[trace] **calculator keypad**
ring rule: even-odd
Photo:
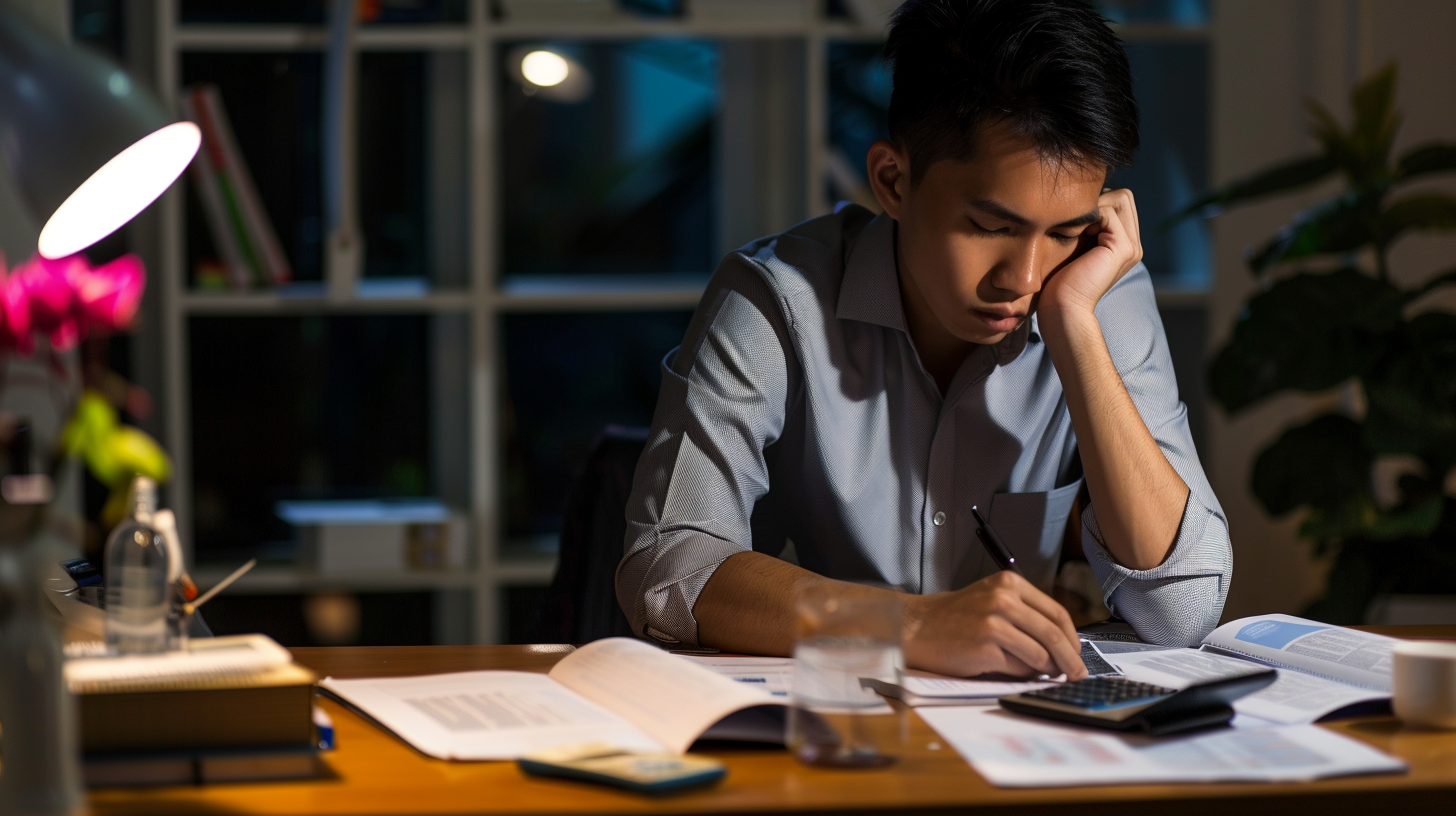
[[[1122,677],[1092,677],[1079,681],[1059,684],[1038,690],[1022,693],[1023,697],[1037,698],[1087,709],[1101,709],[1122,707],[1147,702],[1176,693],[1174,689],[1129,680]]]

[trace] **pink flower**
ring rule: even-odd
[[[62,351],[76,346],[82,338],[93,331],[112,331],[125,328],[135,315],[145,283],[145,273],[141,260],[134,255],[125,256],[95,269],[80,254],[51,261],[35,255],[0,281],[0,312],[5,317],[0,332],[0,344],[12,345],[26,355],[34,351],[34,333],[47,333],[53,347]]]
[[[91,268],[84,264],[68,268],[68,277],[78,302],[83,331],[116,331],[124,329],[130,325],[138,309],[145,286],[145,270],[140,258],[133,254],[128,254],[99,267]]]

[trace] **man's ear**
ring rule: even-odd
[[[909,194],[910,178],[908,157],[890,141],[881,140],[874,143],[869,149],[866,160],[866,168],[871,188],[882,209],[893,219],[900,220],[905,198]]]

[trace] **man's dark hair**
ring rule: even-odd
[[[1126,53],[1105,19],[1086,0],[908,0],[894,13],[885,54],[893,66],[893,90],[889,112],[890,138],[910,156],[912,185],[918,183],[928,166],[941,159],[970,160],[979,130],[986,125],[1002,121],[1049,159],[1110,169],[1130,165],[1139,142],[1139,117]]]

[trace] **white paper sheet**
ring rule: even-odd
[[[678,655],[681,657],[739,682],[762,689],[781,701],[786,701],[792,691],[793,671],[793,658],[707,655]]]
[[[1189,782],[1290,782],[1345,775],[1405,771],[1406,765],[1359,742],[1313,725],[1218,729],[1177,737],[1132,737],[1024,718],[998,708],[969,706],[917,709],[918,713],[988,781],[1000,787],[1032,787]]]
[[[1312,723],[1324,715],[1350,705],[1384,698],[1388,695],[1289,670],[1279,669],[1276,681],[1268,687],[1239,699],[1232,705],[1236,711],[1284,724]],[[1135,652],[1109,655],[1108,659],[1131,679],[1177,688],[1212,679],[1250,673],[1265,668],[1259,664],[1210,652],[1190,649],[1175,649],[1153,652]]]

